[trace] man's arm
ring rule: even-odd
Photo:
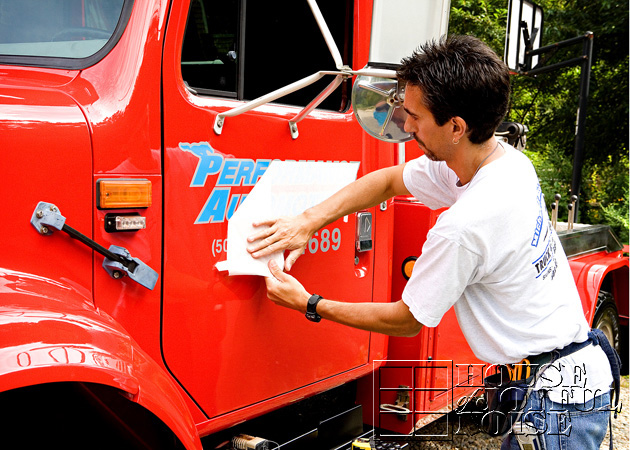
[[[394,303],[351,303],[322,299],[317,306],[317,312],[322,318],[363,330],[376,332],[392,336],[398,336],[409,337],[417,335],[422,326],[414,317],[405,303],[401,300]],[[295,278],[283,272],[272,259],[268,265],[274,278],[266,278],[268,297],[276,304],[305,313],[310,295]]]
[[[256,258],[269,255],[278,251],[291,250],[284,267],[288,270],[302,253],[314,233],[321,228],[348,214],[364,209],[372,207],[390,198],[399,195],[410,195],[403,181],[402,173],[404,168],[403,164],[369,173],[344,188],[323,202],[294,217],[285,217],[264,222],[255,223],[254,226],[268,226],[268,227],[248,237],[248,251]]]

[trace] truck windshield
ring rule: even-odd
[[[82,59],[92,56],[104,47],[113,35],[120,18],[125,0],[0,0],[0,56],[15,56]]]

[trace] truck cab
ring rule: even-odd
[[[246,437],[256,435],[290,448],[334,448],[378,425],[403,434],[449,410],[458,398],[476,391],[483,369],[466,344],[451,310],[439,326],[411,339],[391,338],[326,322],[315,324],[268,301],[262,276],[231,276],[215,266],[226,258],[228,222],[273,161],[359,162],[358,176],[420,156],[416,146],[397,139],[378,139],[363,130],[351,103],[353,79],[389,71],[420,42],[447,33],[449,2],[402,2],[394,9],[384,1],[343,0],[257,2],[242,0],[50,0],[0,0],[0,168],[6,212],[0,236],[0,404],[11,413],[6,425],[29,446],[59,442],[71,447],[244,448]],[[420,253],[427,232],[440,214],[410,198],[397,198],[365,211],[369,246],[359,244],[359,216],[347,216],[317,232],[292,272],[312,291],[353,302],[388,302],[398,300],[405,282],[405,265]],[[611,293],[620,324],[628,326],[628,257],[622,251],[602,248],[578,254],[572,262],[587,318],[592,321],[602,285]],[[403,415],[381,410],[379,405],[396,403],[399,392],[392,388],[380,402],[372,382],[381,372],[390,387],[414,386]],[[450,365],[427,364],[419,371],[403,375],[390,360],[450,361]],[[417,33],[395,23],[400,18],[424,21]]]

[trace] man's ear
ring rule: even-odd
[[[458,116],[450,118],[450,124],[452,128],[452,132],[453,142],[458,143],[466,135],[468,130],[467,128],[467,124],[464,119]]]

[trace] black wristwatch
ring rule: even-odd
[[[324,297],[313,293],[309,299],[307,305],[306,318],[311,321],[316,322],[321,322],[321,317],[316,310],[318,302]]]

